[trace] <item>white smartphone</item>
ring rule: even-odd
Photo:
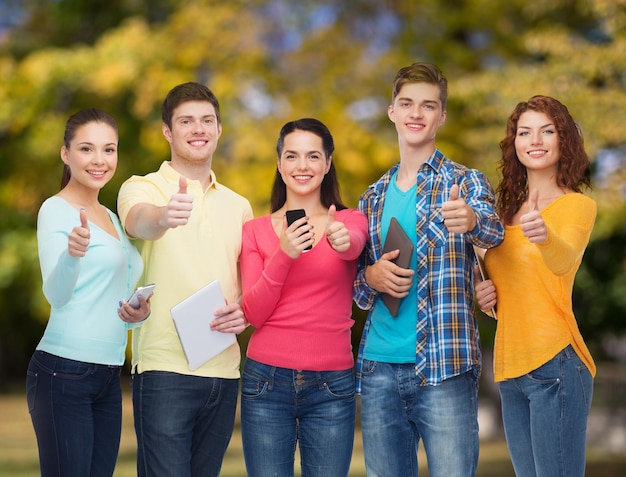
[[[131,305],[130,306],[136,309],[140,307],[138,295],[142,295],[146,299],[152,294],[155,288],[155,284],[148,284],[148,285],[137,287],[137,288],[127,302]]]

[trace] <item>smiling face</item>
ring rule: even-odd
[[[404,84],[388,109],[388,116],[395,125],[398,135],[399,141],[412,148],[418,149],[424,147],[434,147],[436,133],[439,127],[445,122],[446,112],[442,110],[439,87],[433,84],[422,82]]]
[[[530,110],[520,115],[517,126],[517,130],[515,140],[515,148],[518,160],[529,170],[538,171],[545,171],[551,173],[556,173],[560,157],[559,142],[558,134],[551,118],[544,113]]]
[[[181,104],[174,109],[172,116],[172,125],[171,130],[164,122],[162,126],[163,134],[171,146],[172,162],[176,163],[199,164],[208,163],[209,167],[222,130],[213,105],[207,101],[188,101]]]
[[[73,137],[69,143],[69,147],[63,146],[61,150],[61,157],[64,163],[68,165],[71,171],[70,183],[90,189],[100,190],[113,176],[116,169],[118,157],[118,135],[114,128],[107,124],[101,122],[91,121],[77,128]]]
[[[285,136],[281,155],[278,160],[278,169],[286,186],[287,194],[296,194],[304,196],[312,194],[320,194],[321,185],[325,175],[330,168],[331,158],[326,156],[324,152],[322,138],[312,132],[300,130],[295,130]]]

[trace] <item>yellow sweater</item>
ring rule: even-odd
[[[487,251],[485,258],[486,267],[497,291],[497,313],[498,319],[494,355],[495,382],[521,376],[538,368],[550,360],[559,352],[570,344],[594,377],[596,370],[595,364],[578,328],[573,312],[571,296],[575,276],[580,264],[592,230],[596,215],[596,203],[591,199],[579,193],[569,193],[558,198],[541,212],[548,231],[548,241],[542,244],[533,244],[524,236],[519,225],[505,227],[505,237],[501,245]]]

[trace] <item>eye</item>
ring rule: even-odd
[[[546,129],[545,131],[544,129],[544,134],[550,134],[548,135],[555,134],[555,131],[551,129]]]
[[[105,152],[109,154],[115,153],[116,151],[117,150],[113,147],[109,147],[105,149]]]
[[[423,107],[428,110],[433,110],[434,108],[435,107],[431,104],[428,104]]]
[[[318,154],[311,154],[309,157],[310,160],[316,161],[321,159],[321,156]]]
[[[526,136],[530,133],[527,131],[519,131],[518,134],[518,136]]]
[[[204,120],[204,123],[207,124],[213,124],[214,121],[213,118],[208,118]]]
[[[81,152],[90,152],[91,150],[92,149],[88,146],[82,146],[80,149]]]

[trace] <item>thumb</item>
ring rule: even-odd
[[[459,197],[459,188],[457,184],[453,184],[450,189],[450,193],[449,200],[452,201],[457,200]]]
[[[331,225],[335,220],[336,208],[336,207],[334,204],[330,206],[328,210],[327,223],[327,227]]]
[[[538,190],[533,188],[530,192],[529,201],[529,212],[535,211],[539,211],[538,202]]]
[[[89,229],[87,215],[85,209],[80,209],[79,213],[80,217],[81,227],[84,228]]]
[[[181,194],[187,194],[187,181],[185,177],[184,176],[180,176],[179,179],[179,189],[178,193]]]

